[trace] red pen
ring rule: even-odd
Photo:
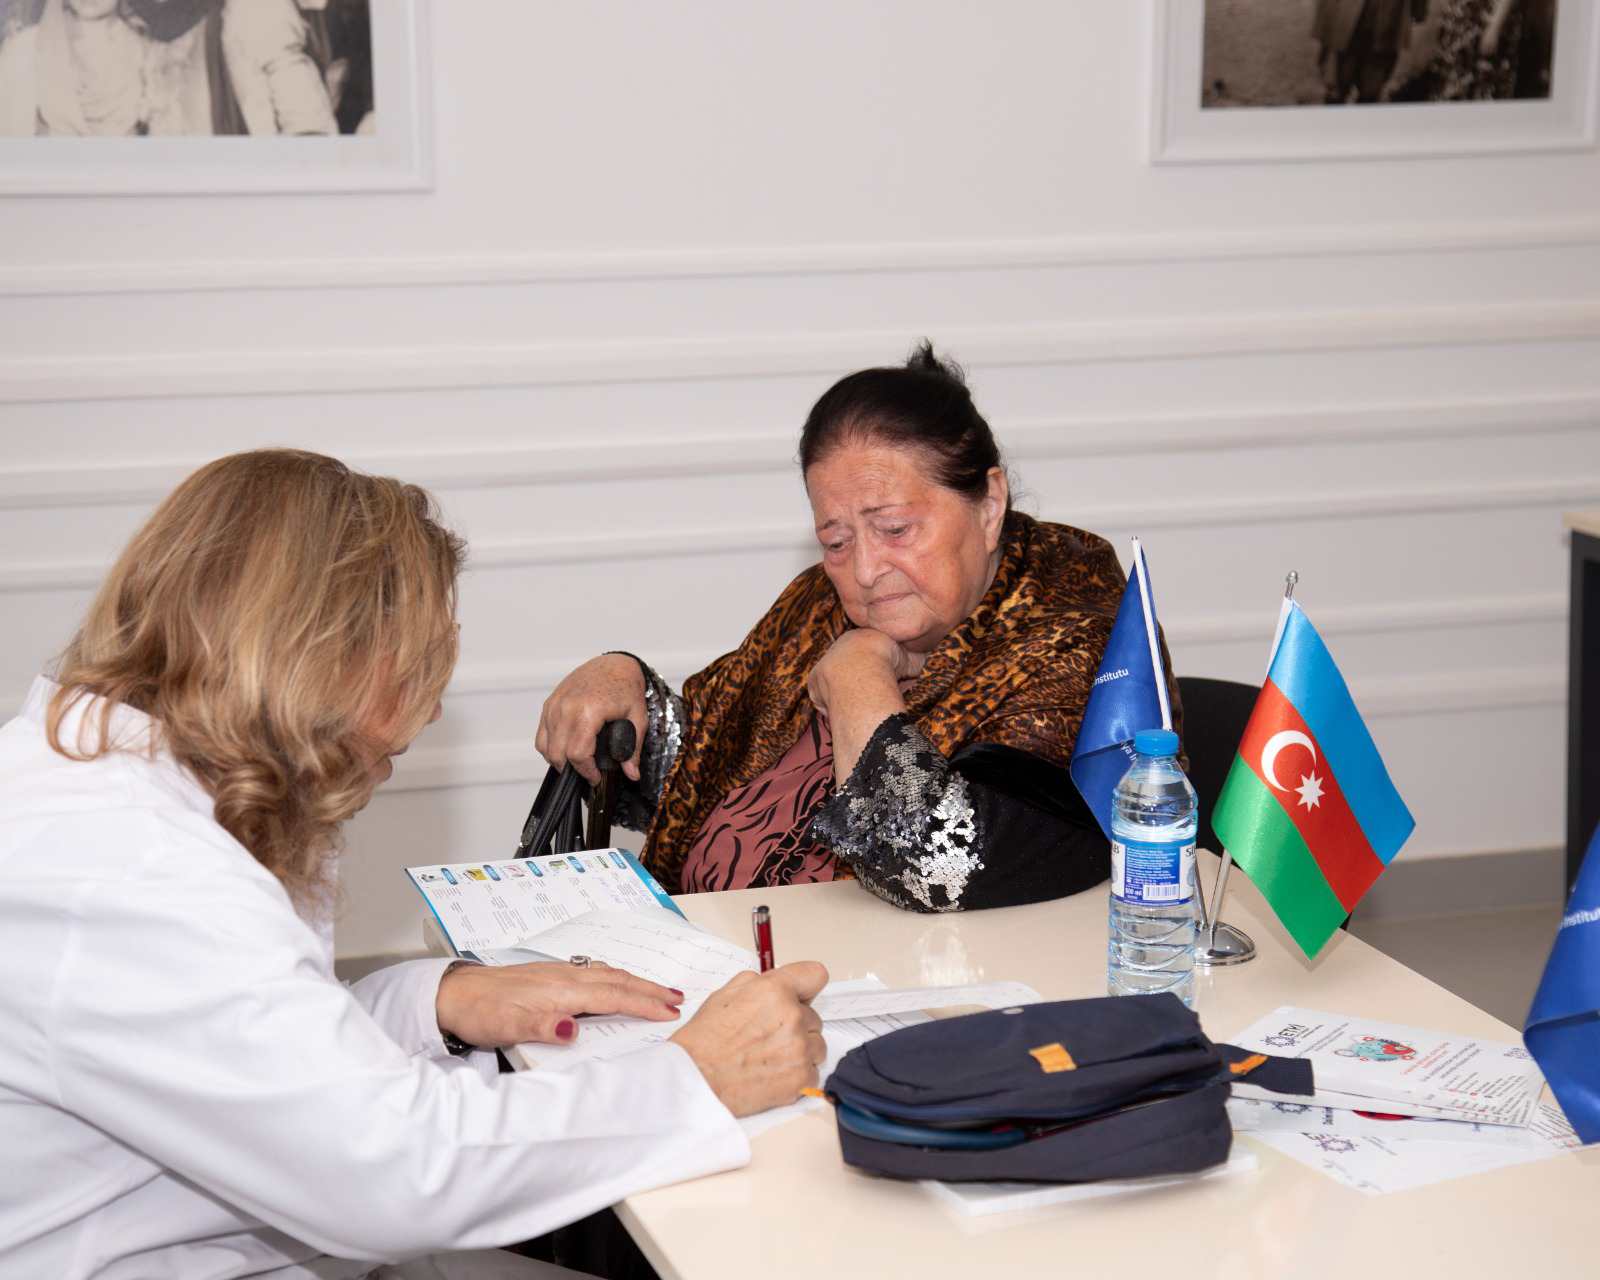
[[[755,948],[758,954],[760,972],[767,972],[774,968],[770,915],[769,908],[763,905],[755,907],[752,914]]]

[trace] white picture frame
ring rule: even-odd
[[[58,137],[0,136],[0,195],[207,194],[429,190],[433,186],[429,81],[424,58],[428,0],[370,0],[375,131],[365,134],[320,136]]]
[[[1201,108],[1205,0],[1155,0],[1149,157],[1153,165],[1338,160],[1540,152],[1593,148],[1600,133],[1600,94],[1600,4],[1595,0],[1561,0],[1551,70],[1551,93],[1548,98],[1497,101]]]

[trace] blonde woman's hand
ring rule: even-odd
[[[581,1014],[622,1014],[659,1022],[677,1019],[684,994],[598,962],[588,969],[561,962],[540,962],[509,966],[461,965],[444,973],[436,997],[437,1026],[468,1044],[482,1047],[503,1047],[524,1042],[571,1043],[580,1033],[577,1017]]]
[[[591,785],[599,782],[601,776],[594,760],[597,737],[605,722],[626,718],[634,724],[636,735],[634,754],[621,767],[629,779],[639,780],[639,760],[648,720],[643,672],[634,657],[621,654],[606,654],[588,661],[566,676],[544,702],[535,741],[536,748],[551,765],[559,769],[570,762]]]
[[[691,1020],[670,1038],[692,1058],[716,1096],[736,1116],[745,1116],[796,1100],[802,1088],[817,1084],[817,1066],[826,1056],[821,1020],[808,1003],[827,983],[827,972],[820,963],[805,961],[784,965],[763,974],[741,973],[708,998]]]

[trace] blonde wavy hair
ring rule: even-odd
[[[223,457],[192,474],[162,503],[121,553],[60,663],[47,726],[52,747],[71,758],[91,759],[115,748],[108,735],[111,707],[123,703],[152,716],[164,744],[213,796],[215,818],[305,906],[332,906],[331,863],[339,848],[339,827],[370,799],[374,764],[428,723],[453,670],[456,654],[456,582],[465,557],[465,543],[442,525],[434,499],[420,487],[353,471],[333,458],[295,450],[260,450]],[[90,694],[105,699],[103,716],[87,718],[75,743],[61,741],[62,718],[74,703]]]

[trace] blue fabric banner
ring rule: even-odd
[[[1165,676],[1161,662],[1153,595],[1144,554],[1136,538],[1133,545],[1133,564],[1098,673],[1085,707],[1070,767],[1072,779],[1109,839],[1110,835],[1113,791],[1133,760],[1132,740],[1137,730],[1171,727]]]
[[[1544,1073],[1563,1111],[1584,1144],[1600,1141],[1600,834],[1598,830],[1589,846],[1538,987],[1524,1030],[1524,1044]]]

